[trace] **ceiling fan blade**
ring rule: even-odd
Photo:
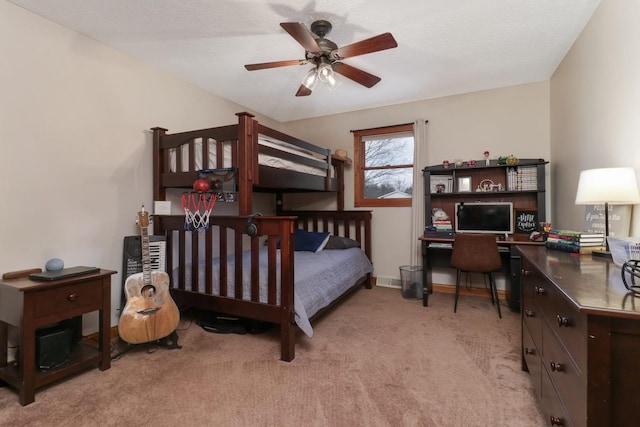
[[[397,47],[397,42],[390,33],[386,33],[339,48],[334,53],[341,59],[347,58]]]
[[[295,96],[307,96],[311,95],[312,91],[312,90],[301,84]]]
[[[335,72],[344,76],[368,88],[372,87],[380,81],[381,81],[381,78],[349,65],[339,62],[337,62],[332,65]]]
[[[285,61],[280,61],[270,62],[264,63],[250,64],[245,65],[245,68],[250,71],[287,66],[298,65],[303,65],[308,62],[305,60],[287,60]]]
[[[291,35],[299,44],[303,46],[306,51],[311,52],[320,52],[321,48],[319,47],[313,34],[301,23],[280,23],[281,27]]]

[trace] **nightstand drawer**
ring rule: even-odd
[[[102,288],[100,279],[88,281],[45,290],[34,294],[35,319],[92,305],[100,305],[102,301]]]

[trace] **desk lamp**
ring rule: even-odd
[[[640,195],[638,188],[635,172],[633,168],[625,167],[618,168],[604,168],[585,170],[580,173],[576,195],[575,204],[580,205],[585,205],[604,204],[605,208],[605,233],[606,251],[594,251],[591,255],[611,258],[607,238],[609,235],[609,204],[635,204],[640,203]]]

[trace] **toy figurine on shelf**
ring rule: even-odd
[[[488,166],[490,165],[490,161],[489,156],[490,154],[488,150],[486,151],[484,151],[483,156],[484,154],[485,161],[485,165]]]
[[[509,155],[506,159],[506,164],[512,166],[519,164],[519,159],[513,155]]]

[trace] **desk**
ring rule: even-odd
[[[505,274],[506,290],[508,305],[511,311],[520,312],[520,254],[515,248],[516,245],[529,246],[543,246],[544,242],[536,242],[528,240],[519,240],[511,238],[497,241],[500,250],[500,254],[502,261],[502,270]],[[452,268],[450,264],[451,253],[454,240],[453,238],[432,237],[419,237],[422,246],[423,282],[423,306],[428,306],[428,301],[429,295],[432,291],[432,270],[434,267],[443,268]]]
[[[111,276],[116,271],[100,270],[99,272],[48,282],[39,282],[24,278],[0,281],[0,379],[11,385],[19,391],[19,403],[24,406],[35,401],[35,389],[67,376],[89,368],[97,367],[101,370],[110,369],[110,314]],[[59,367],[43,371],[36,368],[36,328],[72,318],[75,345],[69,362]],[[99,341],[98,348],[80,343],[81,329],[81,315],[94,311],[99,311]],[[19,355],[13,363],[7,363],[7,334],[8,324],[20,328],[20,344]]]

